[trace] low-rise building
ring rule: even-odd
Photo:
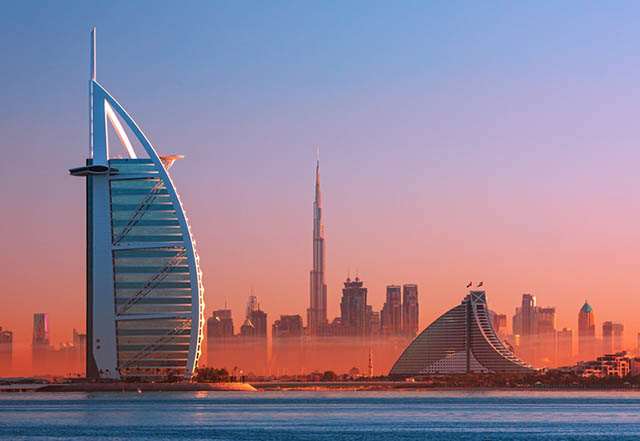
[[[630,374],[631,372],[631,360],[627,355],[626,351],[624,351],[611,354],[606,354],[594,361],[580,362],[571,369],[576,374],[585,377],[589,377],[593,376],[598,377],[616,376],[622,378]],[[640,360],[637,368],[640,373]]]

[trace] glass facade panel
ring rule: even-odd
[[[199,288],[192,286],[192,270],[189,266],[186,249],[183,245],[185,238],[178,219],[177,208],[172,202],[165,183],[159,176],[151,159],[111,159],[110,166],[118,170],[119,177],[110,181],[110,191],[114,272],[118,368],[122,376],[161,376],[171,374],[185,374],[192,332],[192,322],[190,317],[194,300],[193,291]],[[145,319],[131,320],[122,319],[142,315]],[[125,179],[124,174],[133,174],[136,179]],[[133,248],[119,250],[118,246]],[[168,316],[175,315],[175,318],[162,318]]]

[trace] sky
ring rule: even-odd
[[[637,2],[402,2],[348,1],[306,2],[26,2],[5,3],[0,20],[0,204],[4,252],[0,254],[0,326],[14,331],[16,345],[29,345],[34,312],[49,312],[54,343],[70,340],[73,327],[84,331],[85,291],[84,181],[69,176],[67,169],[83,165],[88,153],[89,34],[97,26],[97,78],[138,122],[160,154],[185,154],[171,170],[197,241],[206,292],[206,313],[229,305],[238,325],[252,289],[272,322],[281,314],[307,314],[312,253],[312,223],[316,151],[320,151],[326,247],[329,317],[338,315],[342,281],[357,272],[369,290],[369,304],[381,309],[387,284],[418,283],[420,295],[420,324],[422,328],[464,298],[466,283],[484,281],[490,308],[511,318],[523,292],[536,294],[539,306],[557,306],[557,327],[577,328],[577,313],[586,298],[594,308],[598,331],[603,320],[623,320],[628,344],[634,346],[640,300],[634,293],[640,259],[639,163],[640,57]]]

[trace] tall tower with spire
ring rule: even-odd
[[[316,179],[314,209],[313,240],[313,268],[310,273],[310,305],[307,311],[307,325],[312,335],[318,335],[321,326],[327,323],[327,310],[326,293],[327,289],[325,279],[325,257],[324,234],[322,217],[319,163],[318,158],[316,169]]]

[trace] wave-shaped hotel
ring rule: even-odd
[[[71,169],[71,175],[86,177],[87,277],[87,377],[121,379],[129,377],[156,378],[171,375],[188,378],[192,375],[200,355],[204,317],[202,276],[190,226],[175,186],[168,171],[179,156],[166,156],[158,154],[138,125],[126,111],[96,80],[95,28],[92,33],[90,96],[90,154],[85,166]],[[124,148],[125,158],[110,151],[109,132],[111,128]],[[130,140],[138,140],[144,156],[139,157]]]
[[[392,368],[389,375],[393,377],[409,377],[430,374],[495,373],[511,373],[515,374],[532,373],[535,369],[518,358],[507,348],[497,335],[490,320],[485,291],[470,291],[460,304],[441,316],[419,334],[400,356]]]

